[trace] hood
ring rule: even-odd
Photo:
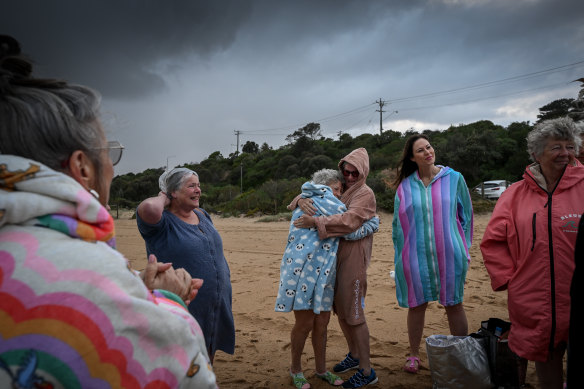
[[[571,187],[584,179],[584,166],[577,161],[572,164],[568,164],[554,192],[559,193]],[[548,192],[548,190],[545,179],[541,171],[540,165],[537,163],[532,163],[526,167],[523,177],[528,185],[534,190]],[[553,191],[553,188],[549,189]]]
[[[44,165],[33,160],[11,155],[0,155],[0,227],[8,225],[37,225],[57,230],[73,237],[89,241],[101,240],[113,244],[114,227],[113,220],[108,211],[88,192],[76,181],[69,176],[51,169]]]
[[[359,172],[359,178],[353,186],[343,193],[341,199],[344,203],[349,198],[351,198],[353,193],[361,187],[366,185],[366,181],[369,171],[369,159],[368,154],[365,148],[359,148],[354,150],[346,156],[339,161],[338,168],[342,170],[343,161],[349,163],[356,167]]]

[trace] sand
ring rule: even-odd
[[[288,372],[290,362],[290,330],[293,324],[293,313],[274,313],[275,296],[278,288],[280,263],[288,232],[289,221],[265,223],[256,218],[222,218],[214,215],[213,221],[223,240],[224,252],[230,266],[233,291],[233,309],[236,331],[236,346],[234,356],[217,351],[214,367],[220,388],[293,388]],[[408,352],[406,321],[407,310],[399,307],[395,295],[395,286],[388,274],[392,270],[394,252],[391,237],[391,214],[381,214],[380,231],[375,235],[371,265],[368,272],[368,291],[365,310],[370,333],[371,362],[379,378],[378,388],[432,388],[432,382],[425,351],[425,343],[422,343],[421,370],[415,375],[402,371]],[[491,214],[475,215],[474,238],[471,250],[471,263],[467,278],[464,304],[467,314],[470,332],[478,331],[482,321],[492,317],[508,320],[505,292],[493,292],[478,246]],[[137,229],[135,220],[129,220],[127,215],[120,215],[122,219],[116,220],[118,249],[130,260],[134,268],[141,269],[145,266],[145,247]],[[347,354],[347,346],[335,316],[331,314],[331,321],[328,328],[327,365],[329,369]],[[436,303],[430,303],[427,311],[424,338],[433,334],[449,334],[444,308]],[[332,387],[314,376],[314,357],[309,337],[304,350],[303,367],[305,375],[315,389]],[[529,363],[527,384],[533,388],[537,384],[533,363]],[[340,375],[346,379],[351,376],[353,370]]]

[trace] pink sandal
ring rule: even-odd
[[[406,364],[403,368],[404,371],[415,374],[419,371],[420,362],[420,358],[411,356],[406,358]]]

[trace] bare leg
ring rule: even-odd
[[[566,349],[565,345],[559,345],[553,352],[547,362],[535,362],[535,365],[540,388],[551,389],[563,389],[563,356]]]
[[[368,326],[366,322],[356,325],[351,325],[339,317],[339,323],[344,334],[352,357],[359,360],[359,365],[364,371],[364,375],[369,375],[371,370],[370,361],[370,343]]]
[[[450,331],[452,335],[459,336],[464,336],[468,335],[468,323],[464,308],[462,303],[452,306],[445,307],[448,319]]]
[[[313,327],[314,319],[315,314],[310,310],[302,310],[298,311],[294,311],[295,319],[295,323],[291,331],[291,373],[298,373],[302,371],[301,362],[301,357],[306,340]]]
[[[363,374],[367,376],[371,375],[370,356],[370,342],[368,326],[366,322],[351,327],[353,336],[352,336],[357,346],[357,352],[359,356],[359,365],[362,370],[363,368]]]
[[[326,366],[326,352],[327,332],[327,328],[330,318],[330,312],[326,311],[315,315],[315,317],[312,332],[312,342],[315,358],[315,363],[316,373],[323,374],[327,371]]]
[[[410,356],[419,357],[419,349],[423,333],[424,324],[425,320],[425,314],[428,304],[427,302],[423,304],[413,308],[409,308],[408,312],[407,321],[408,334],[410,346]]]
[[[343,333],[347,343],[349,351],[354,359],[359,359],[359,351],[355,342],[352,334],[351,327],[345,320],[338,317],[338,321]]]

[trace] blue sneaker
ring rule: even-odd
[[[333,367],[333,371],[336,373],[343,373],[352,369],[357,369],[359,365],[359,359],[354,358],[352,357],[350,351],[346,356],[344,360],[337,364]]]
[[[371,368],[371,372],[369,376],[365,376],[363,373],[363,369],[359,369],[354,375],[343,383],[342,388],[357,388],[372,384],[378,383],[378,379],[375,372],[373,368]]]

